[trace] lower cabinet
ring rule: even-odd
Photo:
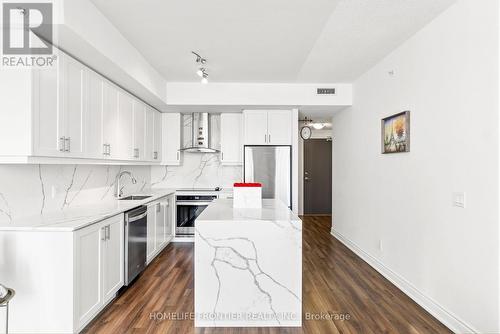
[[[152,203],[148,204],[147,236],[147,262],[150,263],[168,243],[173,237],[173,225],[175,210],[172,209],[175,205],[175,195],[172,194]]]
[[[116,293],[124,284],[124,225],[123,214],[118,215],[75,232],[74,238],[75,276],[75,297],[74,301],[75,317],[74,321],[77,329],[81,329],[114,297]]]

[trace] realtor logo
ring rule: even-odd
[[[28,55],[32,54],[41,55],[47,55],[52,54],[52,44],[48,43],[44,39],[52,40],[53,28],[53,12],[52,3],[18,3],[8,2],[3,4],[3,55]]]

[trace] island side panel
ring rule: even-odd
[[[302,235],[301,220],[296,221],[262,221],[236,222],[232,221],[196,222],[195,243],[195,327],[299,327],[302,323]]]

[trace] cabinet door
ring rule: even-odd
[[[245,135],[244,145],[268,145],[268,139],[267,111],[259,110],[245,110],[244,113],[244,122]]]
[[[155,233],[156,235],[155,243],[156,245],[156,250],[159,250],[165,244],[166,240],[166,235],[165,212],[165,205],[163,201],[162,202],[158,202],[156,205],[156,219],[155,223],[156,229]]]
[[[162,153],[162,114],[158,111],[154,110],[154,143],[153,160],[159,162],[163,159],[161,159]]]
[[[292,139],[291,128],[292,130],[291,111],[287,110],[275,110],[268,112],[268,144],[275,145],[291,145]]]
[[[146,108],[144,104],[137,100],[133,100],[133,127],[134,129],[133,133],[134,143],[133,147],[134,151],[134,159],[139,160],[146,160],[145,148],[145,144],[146,114]]]
[[[75,278],[75,293],[76,295],[75,304],[78,326],[79,327],[88,320],[94,317],[103,303],[102,294],[102,276],[101,272],[103,259],[102,252],[104,241],[104,228],[102,224],[95,224],[75,232]]]
[[[176,220],[176,210],[175,195],[169,195],[166,202],[165,213],[165,227],[166,231],[165,232],[167,240],[174,235]]]
[[[105,224],[104,231],[106,231],[103,253],[103,302],[105,303],[114,297],[116,293],[124,284],[124,224],[123,215],[118,215],[120,216],[113,217],[103,222]]]
[[[117,153],[118,159],[125,160],[129,160],[133,159],[133,100],[131,96],[127,93],[123,91],[119,91],[118,116],[117,141]]]
[[[103,88],[104,80],[96,73],[89,70],[88,75],[87,114],[87,122],[85,140],[86,138],[86,156],[90,158],[105,158],[106,156],[103,147]]]
[[[180,158],[181,138],[181,117],[180,113],[162,113],[162,152],[163,150],[162,159],[162,164],[167,165],[180,165]]]
[[[147,262],[149,263],[153,258],[154,254],[156,250],[156,230],[156,204],[149,204],[147,210]]]
[[[118,113],[118,89],[111,83],[107,81],[103,83],[103,123],[102,131],[103,145],[106,145],[107,145],[107,149],[103,146],[103,153],[109,158],[117,158],[117,135]]]
[[[63,74],[63,68],[61,59],[59,56],[57,65],[50,69],[45,69],[33,70],[33,90],[34,94],[33,98],[34,120],[34,154],[38,156],[47,156],[56,157],[64,155],[64,129],[63,99],[62,85],[59,85],[59,81]]]
[[[145,160],[148,161],[153,161],[153,155],[155,143],[155,138],[154,134],[155,128],[155,119],[154,110],[151,108],[147,107],[146,110],[146,131],[145,156]]]
[[[224,113],[226,114],[221,114],[221,160],[222,164],[231,165],[235,165],[242,164],[242,157],[243,147],[241,138],[242,136],[242,114]]]
[[[64,93],[65,132],[65,147],[66,155],[70,157],[84,157],[85,151],[84,145],[85,125],[85,114],[87,106],[86,87],[87,89],[87,72],[85,66],[72,58],[65,56],[60,58],[64,65],[64,79],[62,82]]]

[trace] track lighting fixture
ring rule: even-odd
[[[192,50],[192,55],[193,53],[196,57],[196,63],[198,66],[196,73],[200,78],[201,76],[201,83],[204,84],[208,83],[208,74],[206,69],[203,65],[208,61],[199,54],[193,51]]]

